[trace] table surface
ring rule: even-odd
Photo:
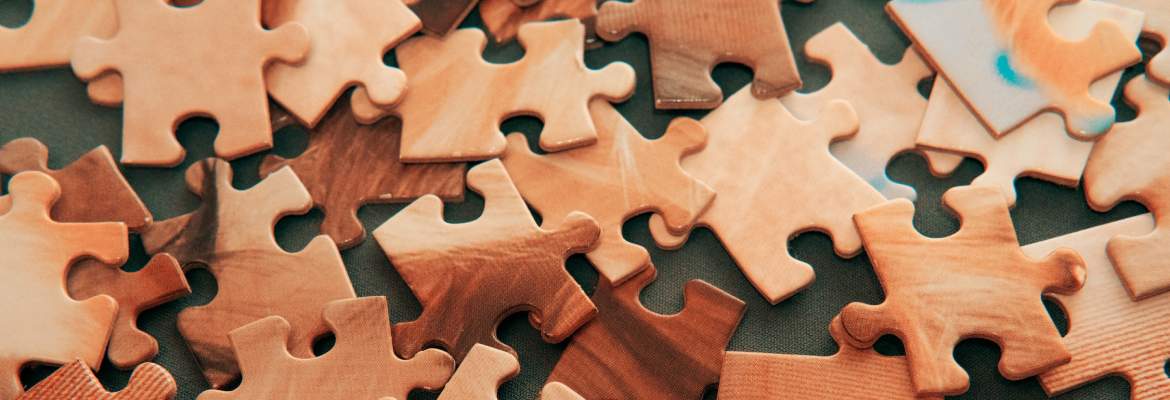
[[[848,302],[880,303],[884,295],[864,254],[848,260],[835,256],[829,237],[818,233],[803,234],[787,243],[792,255],[813,265],[818,276],[812,287],[773,307],[757,294],[709,230],[697,230],[683,249],[668,252],[655,247],[648,231],[648,213],[629,220],[622,229],[626,238],[649,249],[660,277],[641,294],[645,306],[659,313],[673,313],[682,309],[682,284],[695,278],[704,280],[747,302],[746,314],[730,345],[730,350],[831,356],[837,350],[826,329],[831,318]],[[61,167],[99,144],[120,155],[121,111],[89,103],[83,86],[66,67],[50,70],[0,75],[0,144],[21,136],[34,136],[49,145],[51,167]],[[1142,206],[1126,202],[1108,213],[1094,213],[1084,201],[1083,191],[1031,179],[1018,180],[1019,201],[1012,214],[1021,243],[1027,244],[1145,212]],[[841,20],[886,63],[896,62],[909,42],[883,12],[884,0],[823,0],[808,6],[785,0],[782,15],[795,49],[801,49],[808,37]],[[193,211],[200,201],[185,188],[183,174],[188,164],[212,155],[212,144],[217,128],[211,119],[193,119],[180,125],[177,136],[189,153],[181,166],[168,169],[122,168],[126,176],[158,221]],[[160,341],[161,352],[155,361],[172,371],[180,387],[178,399],[192,399],[207,387],[176,327],[176,314],[184,308],[208,303],[217,290],[211,274],[198,270],[187,273],[195,294],[143,313],[139,324]],[[895,158],[888,166],[889,176],[918,190],[914,225],[927,236],[940,237],[956,231],[958,223],[940,204],[940,195],[950,187],[966,184],[982,172],[981,164],[968,158],[952,177],[932,177],[923,158],[913,153]],[[585,54],[586,63],[593,69],[618,61],[631,64],[637,72],[637,92],[630,100],[616,107],[643,135],[659,137],[671,119],[678,116],[701,117],[706,112],[670,112],[653,109],[647,41],[636,35]],[[388,296],[392,322],[410,321],[420,314],[420,305],[372,239],[341,254],[359,296]],[[521,314],[506,319],[499,329],[499,337],[519,352],[522,369],[518,377],[501,386],[501,399],[533,399],[567,344],[546,344]],[[969,340],[957,347],[955,357],[971,376],[971,390],[959,398],[1046,398],[1037,380],[1007,381],[996,372],[1000,350],[989,341]],[[283,218],[275,228],[277,241],[288,251],[300,250],[316,234],[323,215],[315,210],[306,215]],[[1128,399],[1128,383],[1117,377],[1100,380],[1059,398],[1064,399]],[[308,139],[304,130],[296,126],[278,131],[273,153],[292,158],[304,150]],[[727,94],[751,81],[750,69],[729,65],[716,68],[713,76]],[[806,92],[818,90],[830,80],[829,70],[796,54]],[[233,161],[236,187],[247,188],[258,182],[258,165],[265,152]],[[468,190],[466,202],[447,207],[445,215],[451,221],[473,221],[482,210],[482,199]],[[0,25],[13,26],[30,12],[30,0],[0,1]],[[582,256],[575,256],[566,263],[574,278],[591,293],[598,275]],[[367,228],[376,227],[403,207],[399,205],[371,205],[358,212]],[[523,55],[522,47],[515,44],[488,47],[485,58],[496,63],[517,60]],[[537,119],[518,118],[504,122],[504,132],[521,131],[533,139],[540,131]],[[122,388],[130,375],[106,363],[98,375],[111,388]],[[149,259],[135,236],[128,270],[139,269]],[[876,347],[886,355],[902,351],[897,339],[883,338]],[[52,370],[43,367],[25,371],[26,380],[35,380]],[[1115,98],[1121,120],[1133,119],[1133,111]],[[483,26],[477,13],[473,13],[462,26]],[[1066,322],[1057,307],[1050,305],[1055,320],[1064,329]],[[416,392],[410,398],[434,398],[432,393]],[[1127,79],[1139,72],[1137,67],[1127,71]],[[706,397],[715,398],[715,388]]]

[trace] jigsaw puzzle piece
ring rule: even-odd
[[[559,382],[550,382],[543,387],[539,398],[542,400],[586,400],[570,388]]]
[[[146,363],[135,368],[126,387],[120,391],[111,393],[106,390],[85,363],[79,360],[65,365],[20,396],[15,400],[60,400],[64,399],[85,400],[168,400],[173,399],[177,391],[177,384],[169,372],[161,366],[153,363]]]
[[[498,387],[518,374],[520,370],[520,364],[515,356],[504,351],[493,348],[483,344],[475,344],[439,396],[437,400],[496,400]]]
[[[1106,0],[1109,2],[1133,9],[1145,12],[1145,22],[1143,30],[1145,36],[1156,42],[1163,49],[1151,59],[1146,66],[1146,73],[1148,77],[1164,85],[1170,85],[1170,51],[1166,51],[1166,45],[1170,43],[1170,2],[1158,0]]]
[[[482,0],[479,7],[479,11],[485,27],[491,34],[497,44],[507,43],[513,40],[516,36],[520,27],[526,23],[557,18],[579,19],[585,22],[587,31],[593,29],[590,20],[596,16],[597,10],[597,0],[546,0],[524,5],[520,4],[515,0]],[[586,33],[587,40],[591,35]]]
[[[5,49],[0,54],[0,72],[11,72],[64,66],[69,64],[71,52],[78,39],[88,36],[108,37],[116,31],[118,23],[115,12],[114,0],[96,0],[79,2],[71,0],[34,0],[30,19],[22,26],[15,28],[0,26],[0,45]]]
[[[405,0],[405,2],[421,21],[423,31],[429,34],[437,36],[445,36],[459,26],[460,24],[474,8],[479,0]]]

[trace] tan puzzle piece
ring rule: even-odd
[[[1162,50],[1150,60],[1146,66],[1146,72],[1149,77],[1163,84],[1170,85],[1170,52],[1164,47],[1170,43],[1170,3],[1162,0],[1104,0],[1109,2],[1145,12],[1145,24],[1143,29],[1144,35],[1162,46]]]
[[[427,194],[434,194],[444,201],[462,201],[466,166],[460,163],[402,164],[398,158],[401,129],[401,120],[394,118],[383,119],[372,125],[361,125],[353,118],[347,101],[343,100],[329,113],[318,127],[310,131],[308,148],[298,157],[287,160],[276,155],[267,155],[260,165],[260,176],[265,177],[288,165],[295,171],[312,196],[315,205],[324,211],[324,220],[321,225],[321,231],[332,238],[339,248],[346,249],[355,246],[364,240],[366,233],[356,213],[364,204],[408,202]]]
[[[232,159],[272,147],[272,137],[263,71],[269,61],[299,62],[308,51],[309,39],[304,27],[296,23],[286,24],[272,31],[264,30],[259,23],[261,9],[260,0],[208,0],[189,8],[172,7],[163,0],[115,0],[121,28],[109,39],[87,37],[80,40],[72,56],[73,72],[85,82],[117,71],[122,78],[125,94],[122,163],[145,166],[174,166],[183,160],[185,152],[173,134],[178,123],[191,116],[211,116],[220,124],[214,147],[217,155]]]
[[[15,400],[60,400],[64,399],[79,400],[168,400],[173,399],[177,391],[177,385],[170,373],[160,365],[149,363],[138,366],[132,374],[127,385],[123,390],[112,393],[107,391],[84,363],[80,361],[74,361],[62,367]]]
[[[223,160],[208,159],[190,165],[186,174],[187,188],[204,200],[199,208],[190,213],[152,224],[141,235],[145,250],[151,254],[166,252],[173,255],[185,269],[205,268],[215,277],[218,288],[216,295],[207,305],[184,309],[178,316],[179,332],[187,342],[212,388],[218,388],[232,381],[239,373],[229,339],[229,332],[258,319],[274,315],[284,318],[291,324],[290,351],[296,357],[311,357],[313,340],[328,332],[321,310],[332,300],[354,298],[354,292],[336,246],[327,236],[317,236],[299,253],[287,253],[276,242],[272,232],[275,224],[282,216],[306,213],[312,206],[310,195],[290,168],[272,174],[248,190],[241,191],[232,187],[232,166]]]
[[[996,189],[977,187],[958,187],[943,194],[943,203],[958,215],[962,225],[956,233],[944,238],[925,238],[913,228],[914,204],[904,199],[894,200],[857,214],[854,218],[877,276],[887,296],[881,305],[850,303],[839,314],[850,343],[856,347],[869,347],[884,334],[892,334],[900,338],[905,348],[915,389],[919,395],[956,395],[965,392],[969,385],[967,374],[953,358],[953,347],[966,338],[981,338],[993,341],[1003,349],[998,368],[1006,379],[1018,380],[1035,375],[1067,362],[1071,358],[1041,301],[1041,293],[1073,293],[1085,283],[1085,264],[1075,251],[1060,248],[1037,262],[1020,250],[1004,195]]]
[[[832,100],[847,100],[855,111],[860,124],[857,134],[852,138],[830,144],[830,152],[887,198],[917,198],[913,187],[892,181],[886,174],[886,165],[899,154],[918,149],[914,141],[927,106],[927,101],[918,91],[918,84],[934,74],[914,49],[907,49],[899,63],[894,65],[885,64],[873,55],[866,44],[859,39],[843,23],[836,23],[808,40],[805,45],[805,52],[809,59],[828,66],[832,73],[832,80],[821,90],[810,94],[792,93],[779,99],[800,120],[816,120],[819,112]],[[962,161],[961,157],[940,152],[922,151],[936,173],[949,172]]]
[[[283,0],[264,2],[263,19],[265,26],[278,27],[291,22],[299,22],[307,28],[310,41],[309,51],[303,63],[296,65],[275,63],[266,68],[265,77],[268,91],[276,101],[310,127],[315,127],[339,96],[350,86],[359,85],[373,103],[382,107],[392,106],[400,100],[406,89],[406,76],[402,71],[384,64],[382,60],[385,53],[419,29],[422,23],[400,0],[373,1],[365,0]]]
[[[100,366],[117,312],[117,304],[111,297],[102,295],[82,301],[72,300],[65,291],[65,278],[70,265],[81,258],[90,257],[106,265],[121,265],[128,256],[128,233],[125,224],[118,222],[92,223],[59,223],[50,218],[50,210],[61,194],[60,187],[48,174],[31,171],[17,174],[8,182],[10,207],[0,217],[0,230],[5,278],[0,281],[0,304],[10,305],[0,316],[0,326],[7,327],[0,350],[0,398],[12,399],[24,391],[18,374],[25,364],[63,364],[79,359],[93,368]]]
[[[627,219],[646,212],[653,212],[664,216],[672,231],[686,231],[716,197],[711,188],[684,172],[679,163],[679,158],[703,148],[708,135],[701,124],[689,118],[674,119],[661,139],[648,141],[611,105],[603,100],[592,100],[589,110],[598,129],[598,142],[593,146],[566,152],[542,155],[532,153],[523,134],[515,133],[508,136],[508,149],[502,160],[525,199],[541,216],[545,227],[558,227],[574,212],[584,212],[598,221],[602,228],[601,238],[597,247],[586,253],[587,258],[606,279],[619,284],[650,264],[650,254],[640,246],[626,241],[622,234],[622,226]],[[566,197],[566,190],[573,191],[574,195]]]
[[[428,349],[407,360],[400,359],[394,352],[386,297],[377,296],[333,301],[323,308],[323,318],[336,338],[336,343],[328,352],[318,357],[302,358],[291,355],[286,346],[291,330],[290,322],[278,316],[267,317],[234,330],[230,334],[232,345],[239,358],[243,379],[239,387],[231,391],[208,390],[197,396],[199,400],[262,399],[273,400],[321,400],[406,398],[413,389],[435,390],[443,386],[451,375],[454,365],[452,358],[440,350]]]
[[[4,50],[0,55],[0,72],[10,72],[63,66],[69,64],[70,55],[78,39],[87,36],[108,37],[117,29],[114,0],[93,0],[87,1],[65,0],[34,0],[31,18],[23,26],[16,28],[0,27],[0,45]]]
[[[421,21],[423,32],[437,36],[445,36],[457,27],[476,6],[479,0],[405,0],[405,2]]]
[[[559,151],[590,145],[597,141],[597,130],[590,118],[587,103],[596,98],[619,102],[631,95],[634,87],[634,71],[627,63],[614,63],[600,70],[589,69],[583,62],[584,27],[578,20],[528,23],[519,30],[519,42],[527,50],[524,58],[509,64],[494,64],[484,61],[481,55],[486,45],[486,36],[477,28],[462,29],[442,38],[423,36],[408,40],[396,49],[399,64],[410,79],[412,89],[394,109],[386,110],[374,106],[362,90],[355,91],[353,98],[354,112],[360,122],[371,123],[390,113],[403,118],[401,159],[406,162],[432,162],[481,160],[501,156],[506,144],[499,127],[504,120],[515,116],[532,115],[540,118],[544,124],[539,146],[546,151]]]
[[[1084,175],[1085,194],[1089,204],[1095,210],[1104,212],[1122,201],[1134,200],[1142,204],[1152,212],[1158,222],[1152,231],[1143,235],[1120,235],[1109,242],[1107,250],[1111,260],[1134,300],[1140,300],[1170,290],[1170,202],[1170,159],[1165,155],[1170,146],[1170,136],[1165,129],[1170,120],[1170,90],[1138,75],[1126,85],[1125,98],[1138,111],[1138,117],[1132,121],[1118,124],[1096,144],[1090,156]]]
[[[812,284],[815,274],[809,265],[791,256],[787,251],[787,241],[805,231],[822,231],[832,236],[835,252],[841,256],[854,256],[863,247],[850,218],[855,213],[882,202],[883,196],[829,153],[831,141],[846,139],[858,131],[858,118],[850,105],[842,100],[832,101],[818,112],[819,118],[813,122],[798,121],[777,99],[759,100],[743,89],[701,121],[710,133],[708,145],[703,151],[682,159],[683,169],[712,187],[719,194],[695,224],[713,231],[749,281],[770,303],[775,304]],[[677,236],[655,216],[651,216],[650,231],[658,246],[675,250],[685,243],[687,235]]]
[[[405,208],[374,231],[374,237],[424,309],[418,319],[394,325],[395,348],[401,355],[410,357],[425,347],[437,346],[449,352],[460,363],[477,342],[515,354],[511,348],[499,341],[495,334],[499,322],[511,314],[524,311],[544,322],[538,325],[543,339],[553,344],[562,341],[596,315],[597,309],[564,268],[564,261],[571,254],[584,252],[596,243],[600,232],[597,223],[582,213],[571,214],[555,230],[546,230],[537,226],[503,166],[497,159],[472,167],[467,176],[468,187],[484,197],[484,211],[476,221],[453,225],[443,220],[443,202],[434,196],[424,196]]]
[[[496,349],[483,344],[475,344],[439,396],[437,400],[496,400],[498,387],[518,374],[520,370],[520,364],[515,356],[507,352]]]
[[[636,0],[632,3],[608,1],[601,6],[596,18],[596,32],[605,41],[619,41],[634,32],[643,33],[650,42],[651,62],[656,109],[709,109],[717,107],[723,100],[723,93],[710,75],[712,69],[720,63],[732,62],[746,65],[753,70],[752,94],[761,99],[778,97],[802,86],[780,12],[779,0],[700,0],[683,2],[674,0]]]
[[[498,45],[512,41],[516,36],[520,27],[526,23],[558,18],[578,19],[588,21],[597,14],[597,0],[546,0],[527,5],[516,4],[516,0],[480,0],[479,11],[484,24]],[[585,22],[587,29],[591,29],[590,22]]]
[[[543,387],[539,397],[540,400],[586,400],[567,386],[559,382],[550,382]]]
[[[1170,323],[1170,295],[1155,296],[1138,302],[1132,301],[1106,254],[1106,242],[1118,234],[1141,234],[1154,228],[1154,220],[1151,215],[1146,214],[1092,228],[1023,247],[1024,252],[1031,256],[1041,255],[1059,247],[1069,248],[1081,254],[1086,261],[1086,285],[1076,294],[1050,296],[1060,304],[1068,317],[1070,327],[1064,342],[1072,356],[1071,361],[1039,375],[1040,383],[1051,397],[1091,382],[1110,376],[1120,376],[1130,383],[1132,399],[1163,399],[1170,395],[1170,381],[1165,372],[1165,365],[1170,358],[1170,337],[1162,333]]]

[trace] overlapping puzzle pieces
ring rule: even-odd
[[[405,2],[421,21],[423,31],[438,36],[444,36],[456,28],[474,8],[479,0],[405,0]]]
[[[527,5],[519,5],[516,0],[481,0],[479,10],[485,26],[492,35],[496,43],[507,43],[514,39],[520,27],[526,23],[545,20],[558,17],[585,20],[586,29],[593,29],[591,20],[597,13],[597,0],[546,0]]]
[[[1149,77],[1163,84],[1170,84],[1170,51],[1166,51],[1165,45],[1170,44],[1170,3],[1159,0],[1106,0],[1106,1],[1136,10],[1145,11],[1144,36],[1149,37],[1162,46],[1162,50],[1151,59],[1146,66],[1146,72]]]
[[[33,4],[33,12],[28,21],[22,26],[15,28],[0,26],[0,44],[5,49],[0,54],[0,72],[17,71],[69,65],[70,55],[78,39],[87,36],[105,37],[113,33],[117,28],[114,0],[98,0],[79,2],[68,0],[35,0]]]
[[[81,400],[171,400],[177,392],[177,384],[169,372],[161,366],[151,363],[142,364],[135,369],[126,387],[118,392],[108,392],[83,362],[75,361],[63,366],[15,400],[60,400],[64,399]]]
[[[518,374],[520,369],[520,363],[513,354],[481,344],[475,344],[442,391],[438,400],[496,400],[498,387]]]

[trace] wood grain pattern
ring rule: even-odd
[[[75,361],[63,366],[47,378],[16,399],[17,400],[167,400],[173,399],[177,391],[177,385],[170,373],[161,366],[151,363],[142,364],[135,369],[127,385],[123,390],[112,393],[107,391],[84,363],[80,361]]]
[[[0,280],[0,304],[10,305],[0,316],[0,326],[5,326],[4,340],[0,342],[0,398],[11,399],[24,391],[18,374],[25,363],[62,364],[79,359],[92,368],[100,366],[117,312],[117,304],[112,298],[103,295],[81,301],[72,300],[65,291],[65,279],[70,263],[88,256],[106,265],[120,265],[128,257],[128,233],[125,225],[118,222],[88,223],[59,223],[50,218],[50,210],[60,195],[60,188],[52,177],[40,172],[30,171],[17,174],[10,180],[7,212],[0,216],[0,237],[4,238],[0,250],[3,255],[5,278]]]
[[[1163,84],[1170,85],[1170,53],[1165,46],[1170,43],[1170,2],[1158,0],[1105,0],[1122,6],[1146,12],[1145,21],[1143,31],[1145,36],[1157,42],[1163,49],[1147,62],[1146,69],[1147,76]]]
[[[929,67],[914,50],[908,48],[897,65],[887,65],[873,55],[866,44],[859,39],[843,23],[837,23],[815,35],[805,43],[805,53],[810,60],[829,66],[833,79],[823,88],[810,94],[792,93],[779,99],[798,119],[809,121],[816,120],[819,112],[832,100],[846,100],[854,108],[860,124],[857,134],[851,138],[830,145],[830,152],[887,198],[916,198],[916,192],[909,186],[891,180],[886,173],[886,167],[890,160],[902,153],[916,150],[915,138],[928,103],[918,91],[918,84],[934,74]],[[948,172],[958,166],[962,158],[954,155],[930,151],[919,151],[931,164],[932,171]]]
[[[520,369],[520,364],[514,355],[482,344],[475,344],[464,361],[460,365],[438,398],[438,400],[496,400],[498,387],[518,374]]]
[[[855,213],[882,202],[883,196],[829,153],[831,141],[848,138],[858,130],[858,118],[850,105],[842,100],[831,101],[819,113],[815,122],[798,121],[777,99],[759,100],[743,88],[719,108],[706,116],[701,122],[711,132],[706,149],[682,160],[683,168],[698,179],[711,185],[718,194],[710,207],[698,218],[696,225],[713,231],[749,281],[764,298],[775,304],[811,285],[815,277],[812,268],[786,251],[787,241],[801,233],[813,230],[827,232],[831,236],[836,254],[848,257],[860,252],[862,245],[850,218]],[[670,231],[657,216],[651,216],[650,231],[658,246],[670,249],[680,248],[688,238]]]
[[[1170,381],[1165,372],[1165,364],[1170,358],[1170,337],[1162,333],[1170,323],[1170,295],[1160,295],[1136,302],[1131,300],[1124,286],[1114,270],[1106,252],[1106,241],[1117,235],[1138,235],[1153,229],[1154,221],[1151,215],[1145,214],[1026,246],[1022,250],[1033,257],[1059,247],[1070,248],[1082,255],[1086,261],[1086,285],[1076,294],[1051,296],[1061,305],[1069,319],[1069,331],[1063,340],[1073,358],[1068,363],[1039,375],[1040,383],[1051,397],[1091,382],[1109,376],[1121,376],[1130,383],[1132,399],[1166,399],[1170,394]]]
[[[509,64],[494,64],[484,61],[481,55],[487,43],[484,32],[474,28],[462,29],[442,38],[423,36],[409,40],[396,49],[399,64],[410,79],[412,89],[392,111],[379,108],[358,90],[353,97],[354,112],[360,122],[371,123],[388,114],[400,116],[404,121],[400,158],[405,162],[440,162],[481,160],[497,157],[503,153],[506,144],[499,127],[504,120],[514,116],[531,115],[540,118],[544,125],[539,146],[546,151],[561,151],[593,144],[597,139],[597,129],[590,118],[587,104],[594,98],[620,102],[631,95],[634,87],[634,70],[626,63],[613,63],[600,70],[592,70],[585,66],[583,58],[584,27],[579,20],[527,23],[519,31],[519,41],[526,51],[524,58]]]
[[[539,397],[540,400],[586,400],[567,386],[559,382],[550,382],[543,387]]]
[[[260,166],[260,176],[266,177],[287,165],[296,172],[312,196],[315,206],[324,210],[325,217],[320,230],[333,239],[342,250],[355,246],[364,240],[366,232],[357,216],[357,211],[365,204],[408,202],[427,194],[434,194],[444,201],[462,201],[466,166],[460,163],[404,164],[398,160],[401,131],[401,119],[388,118],[371,125],[359,125],[352,115],[347,101],[341,101],[309,135],[309,145],[303,154],[289,161],[276,155],[267,155]]]
[[[1107,251],[1115,267],[1134,300],[1140,300],[1170,290],[1170,217],[1170,160],[1165,153],[1170,147],[1170,135],[1165,135],[1165,128],[1170,119],[1170,90],[1139,75],[1126,85],[1125,98],[1138,112],[1138,117],[1132,121],[1118,124],[1096,144],[1091,154],[1084,174],[1086,199],[1094,210],[1105,211],[1124,201],[1137,201],[1150,210],[1158,221],[1152,232],[1140,236],[1120,235],[1109,242]]]
[[[88,36],[107,37],[116,31],[118,24],[115,12],[115,0],[96,0],[80,2],[69,0],[34,0],[31,17],[23,26],[16,28],[0,27],[0,45],[4,50],[0,55],[0,72],[9,72],[65,66],[69,64],[71,52],[78,39]]]
[[[184,269],[205,268],[215,276],[218,288],[216,296],[206,305],[184,309],[178,316],[179,332],[187,342],[212,388],[218,388],[232,381],[240,373],[227,335],[233,330],[259,319],[274,315],[286,319],[291,326],[289,350],[296,357],[312,357],[311,343],[329,330],[322,317],[322,310],[330,301],[351,298],[355,295],[336,246],[324,235],[316,237],[300,252],[288,253],[277,244],[273,236],[273,226],[282,216],[307,212],[313,205],[309,194],[291,169],[284,169],[272,174],[248,190],[242,191],[232,188],[232,167],[221,159],[208,159],[191,165],[186,173],[187,187],[204,200],[199,208],[190,213],[153,224],[141,233],[144,247],[149,254],[170,253],[181,263]]]
[[[481,0],[479,10],[485,26],[492,36],[497,44],[508,43],[516,37],[520,26],[526,23],[546,20],[554,18],[564,18],[586,20],[593,18],[597,12],[597,0],[545,0],[526,5],[517,4],[517,0]],[[586,22],[586,30],[591,29],[591,24]],[[586,37],[592,36],[587,33]]]
[[[208,0],[189,8],[172,7],[164,0],[115,0],[121,28],[110,39],[87,37],[79,41],[72,55],[73,72],[85,82],[115,72],[121,75],[125,92],[122,163],[131,165],[170,167],[182,162],[185,152],[173,133],[179,122],[191,116],[212,116],[220,126],[214,146],[217,155],[232,159],[272,147],[272,133],[267,112],[268,100],[263,74],[264,66],[271,61],[300,62],[308,51],[309,39],[304,26],[291,22],[268,32],[260,26],[260,0]],[[224,82],[230,82],[230,88],[225,88]]]
[[[889,202],[857,214],[854,218],[886,298],[879,306],[851,302],[839,314],[850,343],[856,347],[869,347],[884,334],[892,334],[900,338],[904,344],[916,392],[920,395],[956,395],[966,391],[969,385],[967,374],[953,358],[953,347],[964,339],[977,337],[995,341],[1002,350],[999,366],[1002,375],[1011,380],[1023,379],[1068,362],[1070,355],[1041,301],[1041,293],[1073,293],[1085,283],[1085,263],[1073,250],[1057,249],[1039,261],[1029,258],[1020,250],[1004,195],[993,188],[961,187],[947,191],[943,197],[944,204],[958,215],[962,225],[955,234],[941,239],[923,237],[913,228],[914,205],[903,198]]]
[[[445,36],[456,28],[476,6],[479,0],[406,0],[405,2],[421,21],[423,31],[436,36]]]
[[[701,399],[707,387],[718,382],[725,350],[743,315],[746,305],[742,301],[703,281],[695,280],[687,282],[683,289],[684,305],[682,311],[674,315],[661,315],[645,309],[639,299],[640,292],[656,278],[656,269],[651,265],[625,283],[615,287],[602,277],[592,298],[599,311],[598,317],[576,333],[546,381],[564,384],[586,399]]]
[[[593,146],[566,152],[542,155],[531,153],[524,135],[516,133],[508,136],[508,149],[502,160],[525,199],[542,217],[544,226],[555,228],[574,212],[584,212],[598,221],[602,228],[601,238],[598,246],[585,254],[593,266],[610,281],[619,284],[650,264],[649,253],[640,246],[626,241],[622,234],[622,225],[630,218],[646,212],[654,212],[663,216],[671,231],[686,231],[711,202],[715,195],[711,188],[691,176],[680,167],[679,158],[703,148],[708,135],[701,124],[689,118],[674,119],[661,139],[648,141],[610,104],[600,99],[590,102],[590,113],[598,130],[598,142]],[[566,197],[566,189],[576,194]]]
[[[656,109],[711,109],[719,105],[723,98],[722,92],[710,76],[711,70],[720,63],[731,62],[745,65],[753,69],[752,93],[760,99],[781,96],[802,86],[780,13],[779,0],[699,0],[682,2],[673,0],[636,0],[632,3],[608,1],[601,6],[596,19],[596,29],[599,37],[607,41],[619,41],[633,32],[643,33],[650,42],[651,62]]]
[[[322,400],[406,398],[413,389],[436,390],[450,378],[455,364],[450,356],[440,350],[428,349],[407,360],[399,358],[394,352],[386,298],[379,296],[334,301],[323,307],[323,318],[336,338],[336,343],[328,352],[318,357],[300,358],[293,356],[286,347],[291,331],[290,322],[276,315],[256,321],[232,331],[230,335],[233,347],[239,358],[243,379],[239,387],[232,391],[205,391],[198,396],[199,400],[265,399],[270,400]]]
[[[598,311],[564,268],[564,261],[570,254],[583,252],[595,244],[599,235],[597,223],[582,213],[571,214],[555,230],[545,230],[537,226],[503,166],[497,159],[478,165],[467,174],[468,187],[484,197],[484,210],[480,218],[470,223],[450,224],[443,220],[443,203],[435,196],[425,196],[411,204],[374,231],[374,237],[424,309],[418,319],[394,325],[395,348],[400,355],[411,357],[425,347],[436,345],[448,351],[458,363],[464,359],[477,342],[515,354],[513,350],[495,337],[498,323],[509,315],[524,311],[544,322],[539,325],[544,340],[553,343],[562,341],[593,317]]]

